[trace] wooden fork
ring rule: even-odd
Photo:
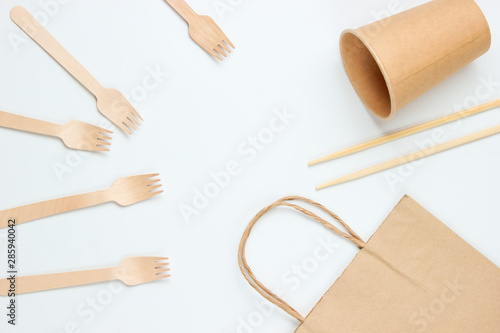
[[[235,47],[216,23],[208,16],[199,15],[183,0],[166,0],[166,2],[176,10],[189,25],[189,33],[192,39],[206,51],[221,61],[223,60],[222,56],[227,57],[226,50],[228,54],[231,53],[230,47],[234,49]]]
[[[42,275],[22,277],[16,277],[15,282],[16,282],[15,291],[16,295],[55,289],[78,286],[108,281],[119,280],[129,286],[133,286],[147,283],[170,277],[165,273],[170,271],[168,262],[168,258],[160,257],[131,257],[126,259],[118,266],[113,268],[101,269]],[[2,279],[0,282],[0,296],[7,296],[12,282],[7,279]]]
[[[140,125],[139,120],[144,120],[120,91],[115,89],[111,89],[103,87],[69,52],[23,7],[18,6],[11,9],[11,19],[27,34],[49,54],[64,68],[95,96],[97,100],[97,107],[100,112],[117,126],[127,133],[132,135],[132,130],[136,130],[136,126]]]
[[[110,151],[105,147],[110,145],[111,143],[107,141],[112,139],[109,135],[114,132],[83,122],[74,120],[67,123],[68,124],[61,125],[0,111],[0,127],[10,128],[45,135],[57,137],[61,139],[68,148],[90,151]]]
[[[108,189],[94,192],[55,199],[0,211],[0,228],[7,228],[9,219],[15,219],[16,225],[42,218],[69,211],[93,206],[113,201],[122,206],[128,206],[145,200],[164,192],[155,190],[161,187],[160,179],[155,179],[159,174],[142,175],[120,178]]]

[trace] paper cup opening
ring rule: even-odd
[[[379,62],[376,56],[368,45],[358,36],[354,30],[347,30],[342,33],[340,44],[340,49],[342,58],[346,72],[354,88],[365,105],[377,116],[384,119],[390,118],[393,114],[395,109],[392,100],[392,96],[383,67]]]

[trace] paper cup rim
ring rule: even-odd
[[[352,84],[358,95],[361,99],[365,105],[376,117],[380,119],[387,120],[391,119],[395,114],[397,110],[396,105],[396,101],[395,94],[393,88],[390,83],[389,75],[382,61],[374,49],[370,44],[364,37],[363,35],[358,33],[357,29],[345,29],[342,33],[340,37],[341,44],[344,36],[350,34],[356,37],[366,48],[368,50],[375,61],[384,79],[386,87],[388,92],[390,103],[390,113],[386,116],[382,116],[380,112],[374,111],[372,107],[366,103],[363,93],[359,91],[357,86],[353,82],[349,73],[349,70],[345,60],[342,51],[341,55],[344,67],[349,78]]]

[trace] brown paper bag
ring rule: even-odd
[[[299,320],[301,324],[295,333],[315,333],[396,332],[400,333],[421,332],[437,333],[452,332],[487,332],[500,333],[500,269],[482,255],[412,199],[406,195],[366,244],[338,216],[321,205],[302,197],[286,197],[263,209],[251,222],[244,234],[239,249],[240,269],[248,281],[261,295]],[[259,282],[251,270],[245,258],[245,245],[253,227],[261,216],[276,206],[287,206],[296,209],[321,223],[332,231],[356,244],[361,250],[343,273],[305,319],[301,315]],[[290,202],[293,200],[301,200],[323,209],[344,226],[347,232],[342,231],[310,211]]]

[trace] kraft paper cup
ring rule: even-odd
[[[356,29],[348,29],[343,32],[340,39],[340,47],[342,58],[346,72],[354,88],[367,108],[380,118],[389,119],[399,110],[456,72],[488,51],[491,43],[491,36],[489,26],[481,10],[473,0],[434,0],[428,3]]]

